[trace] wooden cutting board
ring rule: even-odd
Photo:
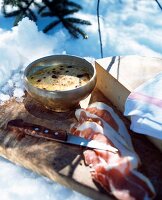
[[[53,180],[68,187],[69,187],[94,199],[98,199],[102,197],[102,199],[112,199],[105,191],[92,181],[89,167],[85,165],[83,158],[83,149],[80,147],[76,147],[71,145],[61,144],[60,143],[36,138],[22,134],[14,134],[6,130],[6,126],[8,121],[19,118],[24,120],[24,121],[44,126],[51,129],[62,129],[68,131],[71,123],[76,121],[74,114],[74,110],[66,113],[57,113],[50,111],[46,109],[36,102],[28,95],[23,102],[18,102],[14,99],[9,101],[0,107],[0,154],[8,159],[13,162],[21,165],[28,169],[32,170]],[[100,99],[105,99],[100,94]],[[94,97],[100,92],[98,92],[94,96]]]
[[[94,199],[100,199],[105,200],[114,199],[111,195],[107,193],[96,183],[92,181],[89,167],[85,165],[83,158],[83,149],[78,147],[68,145],[36,138],[21,134],[14,134],[6,130],[6,125],[9,120],[20,118],[27,122],[38,124],[53,129],[63,129],[68,131],[71,123],[75,121],[74,110],[67,113],[56,113],[45,109],[27,95],[23,102],[17,102],[15,98],[0,106],[0,155],[3,156],[13,162],[49,178],[57,182],[75,190]],[[131,132],[134,145],[143,163],[140,169],[144,174],[148,176],[154,185],[157,191],[158,197],[157,199],[162,199],[162,172],[161,174],[162,164],[161,155],[159,151],[153,147],[151,143],[145,138],[141,136],[137,136],[132,133]],[[98,101],[102,101],[112,106],[112,105],[102,93],[96,89],[92,94],[91,102]],[[129,120],[124,119],[127,125]],[[156,162],[156,165],[152,164]]]

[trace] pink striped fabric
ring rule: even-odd
[[[144,94],[136,92],[132,93],[131,93],[128,98],[129,99],[135,100],[139,100],[145,103],[147,103],[152,104],[161,108],[162,108],[162,99],[159,99],[154,97],[148,96]]]

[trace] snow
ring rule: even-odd
[[[66,199],[70,200],[89,199],[78,193],[53,182],[50,180],[44,177],[38,175],[30,171],[19,166],[16,166],[3,158],[1,158],[0,161],[0,188],[1,200],[33,200],[59,200]]]
[[[13,96],[19,98],[20,98],[24,95],[25,95],[23,88],[15,88],[13,92]]]
[[[12,28],[13,18],[4,18],[0,12],[0,103],[2,104],[13,96],[19,101],[21,101],[24,94],[24,90],[22,78],[25,67],[31,62],[38,58],[49,55],[56,54],[70,54],[85,57],[90,61],[100,58],[100,49],[98,33],[96,11],[97,1],[83,0],[80,2],[83,6],[83,10],[75,14],[78,17],[89,20],[92,24],[91,26],[83,26],[83,28],[88,35],[88,39],[83,39],[81,38],[77,40],[71,37],[65,29],[56,28],[55,32],[51,31],[49,34],[45,34],[41,31],[48,19],[38,20],[37,25],[26,17],[19,23],[17,27]],[[103,51],[104,57],[118,55],[128,55],[132,54],[143,55],[154,57],[162,57],[162,12],[154,0],[102,0],[100,3],[100,17]],[[61,199],[88,199],[88,198],[36,174],[9,162],[1,157],[0,162],[1,171],[0,172],[0,191],[2,200],[7,200],[34,199],[54,200]],[[2,0],[0,0],[0,5],[1,7]],[[158,1],[162,4],[162,0]]]

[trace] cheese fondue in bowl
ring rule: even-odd
[[[55,66],[51,66],[44,68],[46,69],[39,70],[32,74],[27,77],[29,81],[32,85],[41,89],[43,89],[51,91],[58,91],[58,90],[62,91],[76,88],[84,85],[89,81],[92,76],[88,69],[84,67],[79,67],[68,65],[57,65]]]
[[[49,56],[41,58],[29,64],[25,70],[24,75],[24,83],[26,91],[36,100],[41,103],[45,107],[54,111],[61,112],[65,112],[69,110],[73,109],[78,106],[79,102],[85,98],[91,93],[95,86],[96,82],[96,71],[94,66],[84,59],[79,57],[67,55],[52,55],[54,56]]]

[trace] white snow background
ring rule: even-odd
[[[97,19],[96,14],[97,0],[83,0],[78,2],[83,6],[83,10],[75,15],[83,19],[87,19],[93,24],[90,26],[84,26],[82,27],[87,33],[89,37],[87,40],[81,38],[76,40],[69,35],[67,31],[59,26],[56,30],[48,34],[44,34],[41,30],[45,26],[46,20],[41,21],[39,18],[37,25],[26,17],[21,21],[17,27],[12,28],[13,18],[4,18],[0,11],[0,104],[14,96],[21,102],[24,91],[22,81],[22,76],[24,68],[31,62],[36,59],[45,56],[55,54],[70,54],[79,56],[94,60],[95,59],[100,58],[100,49],[98,36]],[[100,15],[101,29],[103,48],[103,53],[104,57],[118,55],[127,55],[131,54],[144,55],[154,57],[162,57],[162,12],[154,0],[100,0]],[[71,200],[84,199],[88,199],[88,198],[78,193],[64,187],[21,167],[11,163],[3,158],[0,158],[0,188],[1,200],[23,200],[27,199],[34,200],[59,200],[66,199]],[[0,8],[1,6],[2,0],[0,0]],[[162,4],[162,0],[158,1]]]

